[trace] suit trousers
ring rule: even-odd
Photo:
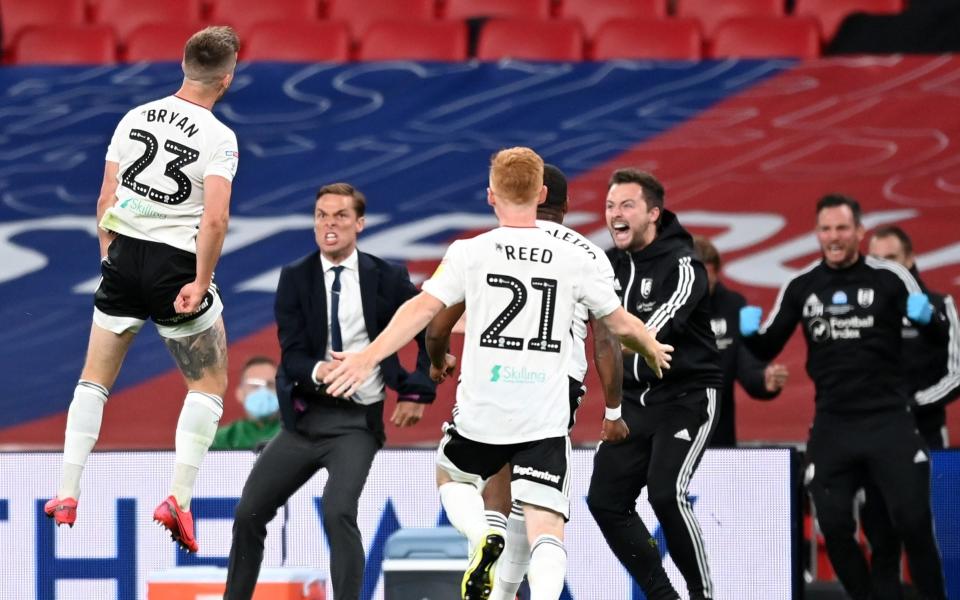
[[[357,520],[358,502],[376,452],[381,446],[380,438],[367,426],[368,407],[335,405],[308,409],[310,430],[293,432],[283,429],[265,448],[254,465],[246,482],[236,510],[224,600],[248,600],[252,597],[261,566],[267,525],[289,498],[321,468],[326,468],[329,474],[322,496],[323,526],[330,545],[330,570],[335,600],[358,600],[362,591],[365,556]],[[316,417],[323,410],[323,419]]]

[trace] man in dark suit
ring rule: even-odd
[[[743,345],[739,331],[739,310],[747,304],[745,298],[739,293],[726,287],[720,280],[721,259],[716,247],[706,238],[694,235],[694,250],[697,257],[703,262],[706,269],[709,293],[712,305],[710,325],[716,339],[723,376],[721,403],[717,426],[709,445],[711,447],[737,447],[734,387],[735,381],[739,381],[748,395],[757,400],[769,400],[775,398],[785,386],[789,373],[785,365],[760,361]]]
[[[350,184],[338,183],[320,188],[315,207],[315,233],[319,250],[283,268],[274,305],[281,351],[281,363],[276,380],[283,429],[265,448],[250,473],[235,514],[225,600],[251,599],[260,569],[267,526],[281,506],[322,467],[329,472],[323,496],[323,521],[331,552],[330,572],[336,600],[358,600],[361,592],[365,557],[357,520],[357,503],[375,454],[384,442],[383,410],[386,385],[398,392],[399,400],[390,421],[400,428],[418,423],[425,405],[435,397],[422,331],[416,338],[419,348],[416,371],[408,373],[401,366],[395,354],[385,359],[350,399],[335,398],[327,394],[322,378],[339,363],[331,358],[331,351],[355,351],[365,346],[384,329],[398,308],[417,293],[405,269],[356,250],[357,236],[364,226],[365,197]]]

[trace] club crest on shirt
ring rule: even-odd
[[[642,278],[640,286],[640,290],[641,296],[645,299],[649,298],[652,291],[652,286],[653,282],[652,278]]]
[[[817,317],[822,316],[824,311],[823,303],[820,300],[815,294],[811,294],[806,300],[804,304],[802,313],[804,318]]]
[[[726,319],[722,318],[710,319],[710,326],[713,333],[718,338],[725,336],[727,332],[727,323]]]
[[[871,288],[859,288],[857,294],[857,302],[861,308],[867,308],[871,306],[874,300],[874,290]]]

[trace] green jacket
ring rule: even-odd
[[[280,416],[276,415],[263,420],[240,419],[218,429],[210,449],[215,450],[240,449],[254,449],[257,445],[268,442],[280,431]]]

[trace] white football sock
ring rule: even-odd
[[[484,537],[488,529],[482,497],[478,489],[470,484],[455,482],[448,482],[439,487],[441,502],[452,525],[467,537],[471,551],[483,542]]]
[[[506,534],[506,546],[497,564],[495,583],[489,600],[515,600],[516,595],[529,566],[531,552],[527,536],[525,520],[521,508],[515,504],[507,521]]]
[[[175,463],[171,492],[182,510],[189,510],[196,478],[200,466],[214,438],[223,409],[223,399],[215,395],[193,391],[188,391],[178,421],[175,440]]]
[[[485,516],[488,527],[488,530],[494,530],[502,535],[506,535],[507,519],[502,513],[494,510],[485,510]]]
[[[567,555],[562,541],[551,535],[542,535],[537,538],[532,547],[528,576],[531,593],[531,600],[557,600],[562,593],[567,563]]]
[[[63,454],[63,469],[60,487],[57,493],[58,498],[79,498],[80,490],[79,482],[85,463],[99,436],[104,408],[109,392],[105,387],[90,381],[80,380],[75,389],[68,411]]]

